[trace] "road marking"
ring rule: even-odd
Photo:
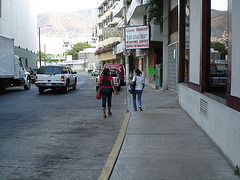
[[[113,148],[103,169],[100,176],[98,180],[108,180],[110,177],[119,154],[125,137],[127,128],[130,118],[131,114],[130,113],[126,113],[126,115],[117,139]]]

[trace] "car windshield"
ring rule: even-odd
[[[50,75],[55,74],[61,74],[62,72],[62,67],[58,66],[43,66],[38,70],[38,74],[46,74]]]

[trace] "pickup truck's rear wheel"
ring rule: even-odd
[[[75,82],[73,86],[73,89],[76,89],[77,81],[76,79]]]
[[[65,88],[64,87],[64,92],[67,93],[69,92],[69,83],[67,81]]]
[[[40,94],[43,94],[44,92],[44,88],[43,87],[39,87],[38,89]]]
[[[31,86],[31,78],[29,77],[27,77],[27,81],[25,86],[24,84],[24,89],[26,90],[30,90]]]

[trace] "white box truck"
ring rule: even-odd
[[[0,91],[5,90],[5,88],[9,87],[18,86],[24,86],[24,90],[29,90],[31,86],[31,78],[30,74],[24,67],[22,61],[18,56],[14,55],[14,39],[12,38],[7,37],[0,34]]]

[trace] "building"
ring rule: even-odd
[[[143,73],[144,78],[145,76],[145,81],[147,84],[151,84],[155,85],[156,80],[157,81],[156,85],[160,86],[162,79],[162,74],[159,67],[162,67],[163,59],[162,61],[163,53],[162,55],[163,50],[162,49],[163,39],[162,32],[160,24],[161,18],[156,18],[158,17],[153,18],[148,21],[148,15],[146,10],[146,6],[148,2],[147,0],[140,1],[138,0],[132,0],[127,3],[126,11],[126,20],[127,24],[126,33],[126,49],[130,49],[131,51],[129,58],[130,72],[131,77],[134,73],[134,69],[140,69]],[[118,4],[113,13],[114,17],[119,17],[119,18],[123,16],[123,7],[124,1],[120,0],[119,4]],[[124,42],[123,42],[116,47],[116,53],[121,54],[125,48]],[[141,47],[135,47],[134,41],[141,43]],[[156,75],[156,69],[159,68],[159,73],[160,74]],[[146,35],[146,39],[142,39],[144,33]],[[132,40],[133,37],[140,37]],[[117,26],[122,26],[122,21],[121,23]]]
[[[0,34],[2,34],[9,37],[14,38],[15,54],[22,58],[24,64],[27,69],[32,68],[36,68],[37,64],[37,36],[36,38],[37,30],[37,15],[34,6],[34,2],[30,0],[0,0]]]
[[[240,24],[240,14],[239,10],[240,4],[240,0],[228,0],[228,21],[229,26],[228,39],[228,59],[223,62],[227,64],[227,80],[225,89],[219,92],[211,91],[210,80],[210,66],[211,60],[210,51],[211,29],[211,0],[163,0],[163,50],[163,89],[171,89],[178,92],[179,102],[182,107],[207,134],[210,138],[222,151],[230,161],[234,165],[240,164],[240,143],[239,139],[240,135],[240,84],[238,79],[240,75],[239,67],[240,63],[239,59],[240,55],[239,47],[240,45],[240,36],[239,32]]]
[[[240,26],[240,14],[239,10],[240,4],[240,0],[229,0],[225,2],[228,7],[228,32],[224,32],[224,40],[228,46],[228,55],[226,60],[217,59],[220,53],[215,53],[214,60],[211,61],[211,50],[210,46],[211,40],[211,2],[215,0],[159,0],[163,3],[163,7],[158,9],[162,12],[162,33],[155,30],[151,26],[154,25],[154,21],[146,24],[146,17],[149,13],[142,7],[147,1],[139,1],[131,0],[127,8],[127,22],[130,27],[134,27],[144,25],[150,26],[150,42],[149,48],[142,50],[143,54],[138,57],[139,50],[131,49],[132,59],[134,63],[134,68],[139,68],[144,71],[144,76],[147,83],[151,84],[151,82],[156,83],[157,73],[157,66],[155,69],[155,64],[157,52],[161,52],[155,48],[162,48],[162,61],[156,62],[163,66],[162,73],[162,84],[160,84],[163,90],[168,89],[178,92],[179,102],[182,107],[195,121],[210,138],[221,150],[230,161],[232,165],[240,165],[240,143],[239,139],[240,135],[240,84],[238,79],[240,75],[239,67],[240,63],[239,59],[240,55],[239,46],[240,48],[240,36],[239,32]],[[215,88],[211,86],[211,64],[215,64],[217,69],[221,71],[227,71],[227,77],[224,77],[226,85],[222,87]],[[120,1],[114,12],[114,16],[118,17],[122,16],[122,8],[123,1]],[[116,53],[120,53],[126,48],[121,42],[116,49]],[[157,36],[155,41],[154,33]],[[216,77],[220,79],[222,76]]]
[[[100,0],[98,6],[98,32],[99,44],[99,48],[95,53],[97,56],[97,60],[102,64],[102,68],[105,63],[120,63],[121,61],[121,56],[117,55],[114,51],[114,47],[121,41],[121,37],[108,37],[104,36],[103,29],[109,27],[114,27],[120,23],[121,19],[122,18],[117,17],[113,17],[113,11],[119,2],[119,0]]]

